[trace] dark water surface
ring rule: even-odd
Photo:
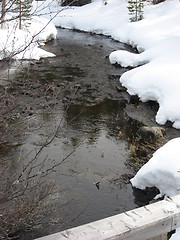
[[[12,85],[11,91],[20,105],[16,113],[20,115],[15,121],[11,121],[11,133],[6,133],[5,140],[14,146],[2,157],[14,159],[15,163],[21,154],[21,158],[27,156],[30,160],[42,144],[53,132],[61,122],[55,138],[43,151],[38,160],[39,162],[46,158],[53,161],[57,164],[63,160],[80,143],[79,147],[57,168],[57,173],[49,178],[57,185],[56,192],[49,197],[48,201],[54,204],[54,209],[45,216],[42,222],[42,229],[28,233],[25,238],[30,239],[66,229],[126,211],[137,207],[136,200],[129,179],[135,172],[127,163],[131,153],[130,142],[139,127],[145,121],[154,126],[154,112],[150,105],[146,105],[144,114],[141,105],[135,113],[136,106],[129,103],[129,97],[123,89],[118,90],[119,85],[119,76],[128,69],[113,67],[109,62],[108,56],[113,50],[122,49],[134,51],[127,46],[105,37],[59,29],[57,39],[43,47],[45,50],[55,53],[56,57],[33,62],[16,73],[16,83]],[[142,122],[136,120],[137,116],[142,118]],[[19,164],[14,164],[14,168],[18,169]],[[149,108],[148,116],[145,115]],[[48,221],[53,223],[48,225]]]

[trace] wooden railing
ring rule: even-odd
[[[99,240],[142,240],[151,239],[164,233],[170,232],[180,226],[180,195],[148,205],[107,218],[77,227],[60,232],[40,238],[35,240]]]

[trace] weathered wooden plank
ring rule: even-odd
[[[68,240],[66,239],[75,240],[138,240],[143,240],[152,238],[162,234],[173,230],[180,226],[180,195],[174,197],[142,207],[123,213],[107,218],[97,221],[64,231],[44,237],[37,239],[40,240]]]

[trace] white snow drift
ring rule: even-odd
[[[172,196],[176,195],[180,193],[180,167],[179,163],[180,159],[180,138],[175,138],[170,141],[163,146],[154,153],[152,158],[139,170],[135,177],[131,179],[131,184],[137,188],[144,190],[147,187],[157,187],[160,191],[160,193],[163,197],[163,195]]]
[[[35,59],[39,60],[42,57],[51,57],[56,56],[53,54],[43,50],[38,47],[41,43],[41,45],[46,41],[50,39],[56,38],[57,31],[53,23],[51,22],[49,23],[48,19],[40,17],[32,17],[31,23],[27,28],[23,28],[23,30],[18,29],[17,24],[16,22],[10,22],[6,24],[4,30],[0,29],[0,61],[4,58],[8,58],[10,57],[18,59]]]

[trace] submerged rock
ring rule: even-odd
[[[141,139],[141,140],[146,142],[150,142],[152,143],[156,141],[164,138],[165,130],[164,128],[160,127],[150,127],[144,126],[142,127],[138,130],[137,134]]]

